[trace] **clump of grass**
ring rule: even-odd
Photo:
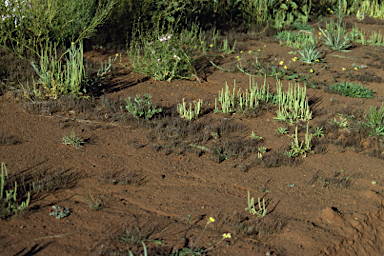
[[[96,211],[101,209],[105,208],[105,205],[103,201],[103,198],[105,194],[105,190],[104,193],[98,198],[94,198],[91,193],[91,191],[89,191],[89,198],[83,197],[78,196],[80,198],[86,202],[87,206],[88,207]]]
[[[84,141],[77,136],[73,130],[72,129],[70,136],[64,136],[62,139],[63,144],[66,145],[70,145],[78,149],[79,147],[80,149],[81,144],[84,144]]]
[[[334,84],[329,87],[329,91],[335,93],[345,96],[351,97],[362,98],[374,98],[374,92],[372,89],[368,89],[360,84],[356,84],[351,82],[342,81],[344,82]]]
[[[63,170],[62,171],[56,170],[52,173],[48,173],[48,171],[44,169],[33,173],[31,179],[30,185],[34,193],[46,193],[54,191],[65,188],[71,187],[74,184],[71,184],[76,178],[74,173],[67,174],[67,171]]]
[[[17,190],[18,186],[16,181],[13,188],[12,188],[11,184],[7,184],[8,173],[6,168],[5,163],[1,162],[0,186],[0,217],[3,218],[7,217],[14,214],[14,213],[22,211],[26,208],[27,208],[30,202],[30,192],[28,192],[26,200],[22,202],[21,202],[20,206],[18,203],[19,199],[18,200]]]
[[[298,49],[303,49],[305,45],[309,45],[313,46],[317,45],[317,40],[310,31],[308,34],[307,31],[303,32],[293,32],[284,30],[284,31],[279,32],[276,37],[276,38],[280,40],[280,45],[284,45]]]
[[[370,107],[370,110],[363,123],[363,125],[369,129],[369,136],[384,136],[384,107],[383,104],[380,108],[374,107]]]

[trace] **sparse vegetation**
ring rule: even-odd
[[[128,255],[247,255],[252,252],[262,255],[318,255],[322,247],[336,254],[355,254],[363,243],[366,254],[379,255],[376,241],[367,241],[380,227],[375,218],[364,219],[369,229],[358,229],[362,236],[342,248],[338,244],[349,237],[360,217],[377,210],[375,191],[380,190],[384,143],[384,106],[376,106],[383,98],[381,87],[384,75],[384,37],[379,28],[384,24],[383,5],[376,0],[270,1],[142,0],[102,1],[84,0],[74,3],[67,0],[8,0],[0,2],[0,157],[12,164],[11,173],[2,163],[0,179],[0,212],[3,241],[0,249],[6,255],[31,254],[64,250],[69,254]],[[31,246],[31,242],[54,237],[56,242],[44,247]],[[238,196],[248,190],[247,205],[242,206]],[[288,235],[299,239],[274,240]],[[79,148],[86,143],[79,151],[58,144],[63,144]],[[250,193],[261,193],[256,202]],[[341,225],[329,220],[336,215]],[[7,245],[18,240],[18,247]],[[64,130],[71,133],[62,137]],[[64,236],[71,239],[56,239]]]

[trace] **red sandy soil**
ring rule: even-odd
[[[207,249],[216,244],[226,232],[233,236],[207,251],[205,255],[384,255],[384,162],[380,154],[373,155],[372,150],[377,149],[374,138],[361,138],[359,149],[342,143],[349,138],[348,131],[328,131],[315,148],[316,153],[301,157],[291,166],[287,164],[277,167],[267,167],[257,162],[257,153],[231,157],[219,163],[209,153],[199,154],[176,147],[167,148],[156,146],[167,144],[159,135],[162,128],[132,121],[125,122],[111,118],[107,110],[97,118],[89,117],[74,108],[63,111],[34,112],[26,104],[6,93],[0,97],[0,131],[5,141],[12,142],[0,144],[0,161],[5,163],[11,177],[27,180],[34,173],[43,173],[42,178],[56,172],[55,180],[61,178],[66,181],[56,189],[32,194],[30,206],[23,213],[0,220],[0,255],[128,255],[129,248],[137,255],[143,252],[141,240],[148,246],[150,255],[167,255],[186,246]],[[213,125],[225,123],[238,124],[245,127],[228,135],[229,139],[242,138],[246,141],[252,131],[265,139],[258,145],[268,148],[265,158],[290,145],[292,139],[275,131],[279,127],[287,127],[291,135],[296,127],[274,120],[276,108],[266,106],[253,115],[236,114],[232,115],[215,114],[212,110],[214,99],[227,81],[231,89],[235,79],[237,88],[247,89],[249,78],[243,73],[226,72],[209,67],[200,77],[201,81],[184,81],[160,82],[119,67],[117,74],[104,82],[105,94],[110,101],[147,93],[151,94],[153,103],[165,109],[173,108],[184,98],[189,101],[204,99],[206,114],[194,121]],[[307,90],[308,98],[316,100],[311,106],[315,117],[310,122],[310,127],[322,126],[341,113],[355,114],[362,110],[366,114],[370,106],[380,106],[384,98],[384,88],[381,83],[359,82],[377,93],[374,99],[352,98],[324,92],[323,88]],[[340,67],[375,63],[369,52],[384,59],[384,51],[379,47],[354,44],[350,53],[332,52],[322,45],[325,53],[323,63],[313,65],[319,74],[313,76],[313,81],[328,85],[335,80],[357,81],[347,79]],[[294,49],[282,46],[273,38],[240,42],[238,46],[245,51],[263,49],[262,54],[272,60],[276,58],[288,62],[295,55],[287,54]],[[260,219],[244,210],[247,206],[247,190],[255,199],[262,198],[267,202],[267,215]],[[61,139],[73,131],[86,142],[78,149],[61,143]],[[115,53],[93,50],[85,52],[85,57],[94,61],[106,60]],[[96,211],[88,207],[83,198],[90,198],[90,193],[95,200],[102,197],[104,208]],[[54,205],[70,209],[70,215],[61,219],[49,215]],[[349,74],[363,74],[368,71],[379,77],[384,77],[383,68],[368,67],[362,70],[348,70]],[[127,231],[136,232],[138,228],[143,238],[133,245],[123,241]],[[289,69],[306,71],[309,66],[299,61],[290,63]],[[365,30],[379,30],[379,25],[358,24]],[[275,91],[275,79],[267,78],[271,91]],[[304,136],[306,124],[300,124],[300,136]],[[204,229],[210,216],[216,220]],[[231,55],[226,62],[233,63],[236,55]],[[256,82],[260,85],[265,79],[256,76]],[[286,89],[289,81],[282,79],[282,84]],[[125,56],[122,62],[129,64]]]

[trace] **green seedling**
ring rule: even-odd
[[[56,219],[60,219],[66,217],[70,214],[70,212],[69,208],[62,208],[58,206],[52,206],[53,210],[52,209],[50,213],[49,214],[49,215],[54,216],[56,216]]]
[[[314,131],[313,136],[318,137],[316,138],[324,137],[323,128],[324,127],[316,127],[315,129],[315,133]]]
[[[183,97],[183,103],[177,105],[177,110],[180,116],[190,121],[190,120],[197,119],[200,114],[203,101],[200,98],[198,102],[194,102],[194,110],[192,107],[192,103],[189,104],[189,109],[186,108],[186,104]]]
[[[280,127],[276,130],[279,134],[283,135],[288,133],[288,131],[286,127]]]
[[[258,149],[259,153],[264,154],[267,150],[267,148],[265,147],[259,147]]]
[[[77,136],[73,130],[72,129],[70,136],[64,136],[62,139],[63,144],[66,145],[70,145],[78,149],[79,147],[80,149],[81,144],[84,144],[84,142]]]
[[[255,215],[259,218],[260,218],[264,217],[267,213],[267,209],[265,207],[265,201],[263,198],[263,203],[261,206],[261,202],[259,197],[258,200],[258,210],[256,210],[254,202],[254,197],[250,198],[250,193],[248,190],[248,207],[245,208],[245,211],[249,211],[251,214]]]
[[[260,136],[259,136],[252,131],[252,134],[250,136],[251,139],[258,140],[263,140],[264,138]]]

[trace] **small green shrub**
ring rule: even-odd
[[[143,94],[143,99],[139,93],[134,100],[136,102],[132,102],[130,97],[127,99],[125,99],[126,103],[127,103],[126,108],[130,114],[131,113],[136,119],[143,118],[144,118],[148,120],[154,116],[154,115],[162,112],[162,108],[157,108],[157,106],[152,106],[152,104],[149,100],[153,97],[149,94]]]
[[[174,79],[189,79],[197,77],[193,64],[195,60],[194,57],[196,53],[194,46],[197,46],[197,28],[191,31],[192,32],[186,31],[176,34],[172,32],[162,34],[158,31],[145,34],[140,34],[137,38],[133,38],[130,45],[129,51],[127,52],[133,67],[134,71],[151,77],[157,80],[163,81],[164,80],[170,81]]]
[[[362,98],[374,98],[374,92],[372,89],[368,89],[360,84],[356,84],[351,82],[342,81],[344,82],[334,84],[329,87],[329,91],[335,93],[345,96],[351,97]]]
[[[82,0],[78,1],[65,0],[61,1],[51,0],[35,0],[31,1],[25,0],[8,0],[0,2],[0,7],[1,16],[0,23],[0,45],[22,58],[26,58],[26,50],[28,49],[38,55],[44,47],[44,42],[49,40],[56,43],[61,46],[67,45],[71,42],[78,42],[85,38],[89,37],[92,33],[96,31],[96,28],[109,13],[115,3],[115,0],[107,1]]]

